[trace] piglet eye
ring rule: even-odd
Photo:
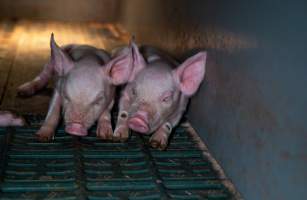
[[[94,100],[94,105],[100,105],[102,103],[103,99],[103,97],[98,98],[95,102]]]
[[[69,101],[70,101],[70,99],[66,93],[64,92],[63,94],[64,100]]]
[[[162,101],[165,102],[169,102],[171,100],[171,96],[165,96],[167,97],[163,97]]]
[[[172,97],[173,92],[172,94],[172,92],[168,92],[163,95],[162,96],[161,100],[162,98],[162,102],[166,103],[171,101]]]
[[[133,96],[136,96],[137,95],[136,88],[132,88],[132,90],[131,91]]]

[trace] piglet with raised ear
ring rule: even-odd
[[[151,47],[143,47],[144,58],[140,53],[137,46],[133,43],[133,55],[136,62],[128,83],[122,93],[120,101],[118,120],[114,134],[114,138],[120,140],[126,140],[129,135],[129,128],[137,132],[144,134],[153,134],[150,139],[151,146],[162,150],[166,148],[168,143],[168,139],[172,130],[178,123],[186,109],[189,98],[197,91],[205,75],[206,52],[200,52],[188,59],[178,66],[178,64],[168,56],[163,54]]]
[[[83,45],[68,45],[61,48],[57,45],[52,34],[50,43],[51,51],[50,61],[45,66],[40,74],[31,81],[21,85],[18,89],[18,94],[28,96],[45,87],[49,79],[54,75],[57,79],[56,85],[55,89],[46,118],[42,126],[37,133],[39,140],[44,141],[50,140],[54,136],[54,131],[58,124],[61,110],[63,111],[65,126],[65,131],[70,134],[79,136],[83,136],[87,135],[87,131],[94,123],[98,118],[97,136],[103,139],[112,139],[113,133],[111,125],[111,120],[110,111],[113,105],[115,86],[126,83],[132,70],[133,62],[131,58],[132,51],[130,47],[124,48],[114,59],[110,59],[108,53],[103,50],[91,46]]]

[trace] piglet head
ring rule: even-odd
[[[126,49],[113,59],[112,59],[102,66],[97,62],[90,59],[82,61],[74,62],[68,54],[57,45],[52,35],[51,40],[51,61],[55,67],[55,71],[59,76],[58,86],[60,93],[66,132],[75,135],[83,136],[87,135],[87,129],[90,128],[103,112],[110,108],[113,104],[115,86],[126,83],[129,79],[132,66],[132,51],[130,47]]]
[[[138,132],[146,134],[149,134],[154,131],[160,126],[176,114],[178,110],[185,110],[186,104],[182,102],[193,95],[198,89],[204,77],[205,72],[206,52],[201,52],[186,60],[185,62],[175,69],[172,68],[163,63],[153,63],[141,70],[135,77],[134,81],[128,84],[124,92],[123,91],[124,98],[128,99],[132,102],[128,112],[129,113],[128,124],[129,128]]]

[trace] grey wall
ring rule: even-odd
[[[156,45],[168,50],[174,54],[182,56],[196,49],[207,49],[209,54],[208,58],[206,79],[199,92],[191,102],[189,116],[193,124],[234,183],[246,199],[254,200],[265,199],[302,199],[307,197],[307,123],[306,119],[307,103],[307,38],[307,4],[302,1],[268,1],[264,0],[254,1],[239,0],[235,1],[223,0],[212,1],[196,0],[192,1],[176,0],[125,0],[121,7],[123,14],[121,20],[132,34],[135,34],[138,42]]]

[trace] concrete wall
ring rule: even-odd
[[[192,1],[176,0],[128,0],[123,2],[121,7],[123,14],[121,20],[132,34],[135,34],[138,42],[156,45],[168,50],[174,54],[184,57],[197,49],[207,49],[209,54],[207,68],[206,80],[200,90],[191,103],[189,113],[190,119],[207,145],[244,197],[250,200],[269,199],[267,200],[300,199],[307,197],[306,187],[307,183],[307,115],[307,93],[306,89],[307,83],[307,38],[307,7],[305,1],[268,1],[264,0],[252,1],[239,0],[235,1],[223,0],[212,1],[196,0]]]

